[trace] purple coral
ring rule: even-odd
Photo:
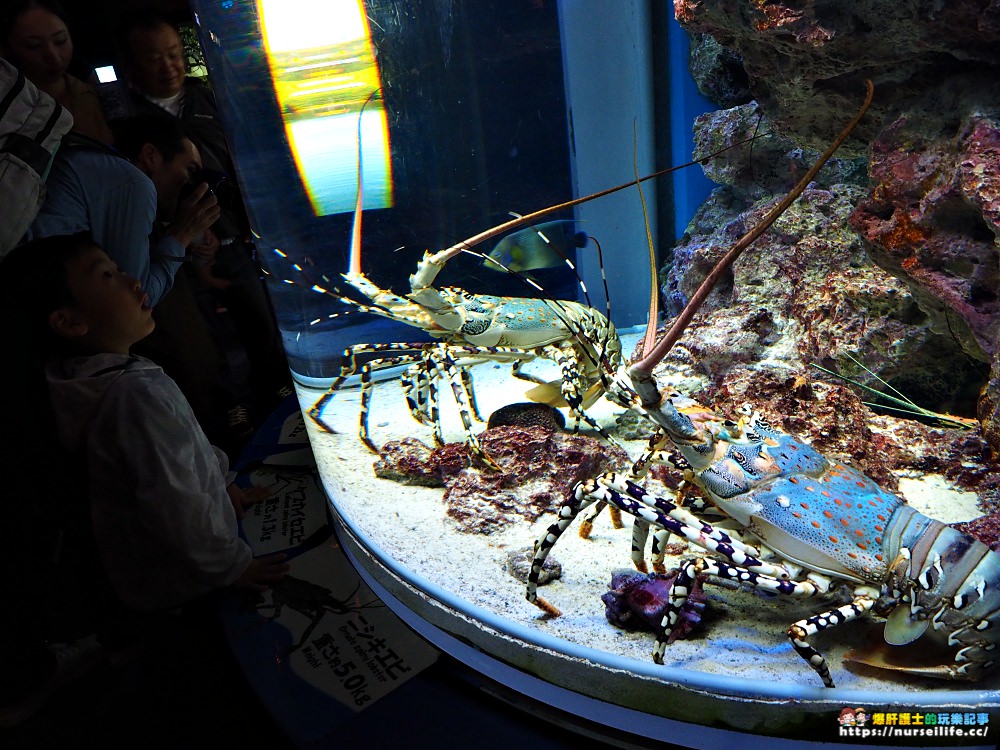
[[[669,600],[670,591],[680,569],[675,569],[665,574],[619,573],[613,575],[609,590],[601,598],[606,607],[606,617],[611,624],[626,630],[646,630],[655,632],[658,628]],[[687,637],[700,622],[707,598],[702,589],[703,576],[699,576],[695,581],[681,613],[681,619],[670,635],[668,642]]]

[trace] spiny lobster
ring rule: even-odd
[[[436,382],[440,378],[449,379],[470,448],[491,468],[500,469],[482,449],[472,429],[472,419],[482,422],[468,369],[483,362],[510,363],[514,377],[537,384],[525,394],[530,399],[557,407],[568,406],[572,414],[609,440],[613,440],[586,410],[606,392],[614,373],[622,366],[621,342],[615,328],[605,315],[588,305],[573,301],[471,294],[457,287],[433,287],[435,279],[448,260],[463,252],[487,259],[475,246],[523,226],[534,224],[543,216],[590,201],[699,162],[691,162],[666,169],[615,187],[555,205],[510,220],[436,253],[426,252],[409,278],[410,291],[404,297],[376,286],[361,270],[360,246],[362,205],[360,162],[359,158],[358,198],[354,215],[349,271],[341,278],[369,301],[365,304],[331,290],[332,282],[324,277],[324,284],[313,283],[311,288],[360,310],[416,327],[440,342],[360,344],[345,348],[340,372],[328,390],[307,412],[322,430],[332,431],[323,420],[324,409],[349,377],[360,373],[361,397],[359,436],[365,446],[379,453],[369,435],[368,418],[374,371],[407,364],[400,381],[411,413],[420,423],[432,425],[435,444],[443,445]],[[559,380],[545,381],[520,369],[535,358],[554,361],[562,371]],[[718,153],[746,144],[752,138],[729,145]],[[533,280],[515,274],[525,283],[541,290]],[[359,355],[376,355],[360,364]],[[293,263],[296,271],[305,278],[304,269]],[[490,264],[504,268],[502,263],[489,258]]]
[[[655,341],[655,316],[651,316],[640,362],[617,372],[605,395],[623,407],[638,409],[659,428],[628,478],[612,472],[578,483],[558,512],[558,519],[536,543],[525,597],[552,617],[560,611],[536,593],[543,562],[563,532],[581,512],[608,505],[636,517],[632,555],[641,569],[643,549],[649,526],[658,530],[653,563],[663,559],[656,551],[672,532],[709,553],[682,563],[657,631],[653,659],[660,664],[698,577],[725,579],[782,595],[808,597],[830,593],[845,583],[852,591],[850,601],[793,623],[786,632],[796,652],[815,670],[827,687],[835,686],[825,659],[808,641],[815,634],[871,613],[886,617],[885,641],[894,647],[920,641],[944,648],[950,656],[946,664],[902,670],[944,678],[976,680],[996,665],[993,654],[1000,636],[1000,556],[978,541],[921,514],[850,467],[829,461],[806,443],[779,430],[747,408],[737,421],[728,420],[674,391],[662,392],[652,372],[670,349],[725,269],[792,201],[863,116],[874,94],[869,81],[866,102],[857,116],[793,191],[725,255],[660,342]],[[649,494],[638,482],[652,463],[670,463],[666,449],[671,443],[681,456],[686,480],[701,488],[711,501],[691,499],[675,502]],[[708,523],[711,516],[723,516],[725,524]]]

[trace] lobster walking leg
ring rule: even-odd
[[[588,539],[592,533],[593,525],[593,521],[597,518],[608,504],[603,502],[598,502],[585,513],[578,531],[579,536],[584,539]],[[619,509],[615,508],[609,510],[613,528],[620,529],[624,527]]]
[[[401,389],[411,415],[420,423],[434,425],[438,418],[438,403],[436,386],[433,380],[433,375],[428,370],[428,363],[424,358],[406,369],[400,379]]]
[[[742,565],[732,565],[712,558],[696,558],[682,565],[671,589],[668,605],[661,622],[653,655],[654,662],[662,664],[665,650],[670,641],[670,634],[679,620],[690,590],[698,576],[704,575],[736,582],[762,590],[789,596],[808,597],[827,592],[830,581],[821,576],[801,581],[792,581],[758,573]],[[858,587],[851,603],[817,614],[796,622],[789,627],[787,633],[794,649],[820,676],[826,687],[835,687],[826,660],[807,640],[809,636],[861,617],[873,607],[878,597],[878,591],[869,587]]]
[[[482,422],[475,398],[472,382],[467,370],[470,365],[485,361],[483,354],[493,356],[504,353],[501,349],[470,346],[458,347],[437,343],[425,345],[421,352],[421,363],[412,381],[408,379],[404,384],[404,392],[413,414],[419,421],[430,420],[433,425],[433,438],[436,445],[440,446],[444,444],[437,404],[436,381],[441,378],[448,378],[467,439],[469,447],[493,469],[500,470],[499,466],[483,451],[478,439],[472,431],[472,416]],[[415,390],[417,397],[415,402],[412,395]]]
[[[350,376],[360,374],[362,393],[362,414],[360,420],[360,430],[366,445],[373,450],[376,450],[367,438],[367,405],[370,395],[372,372],[402,365],[417,360],[424,343],[392,343],[388,344],[359,344],[346,348],[342,354],[343,361],[338,376],[324,395],[319,398],[307,412],[310,417],[319,428],[326,432],[334,432],[323,419],[323,413],[335,394]],[[358,354],[379,353],[383,352],[412,352],[408,354],[372,358],[359,366]]]
[[[463,367],[459,371],[462,386],[464,390],[469,408],[472,416],[475,420],[481,423],[485,421],[479,408],[474,389],[471,374],[468,369]]]
[[[431,357],[423,357],[420,362],[408,369],[400,379],[402,391],[412,416],[421,424],[430,425],[434,428],[435,445],[443,445],[443,439],[439,428],[440,418],[436,380],[443,374]],[[470,374],[464,367],[458,367],[458,373],[460,386],[471,417],[479,422],[483,421],[477,402]]]
[[[852,602],[837,608],[798,621],[789,627],[787,634],[796,652],[816,670],[827,687],[835,686],[829,671],[826,659],[807,642],[806,638],[816,633],[859,618],[871,609],[877,601],[870,593],[856,594]]]
[[[547,614],[553,616],[558,616],[562,613],[544,598],[537,595],[537,589],[539,577],[544,562],[552,548],[563,533],[572,523],[579,514],[595,503],[598,499],[575,490],[560,508],[556,522],[549,526],[544,536],[535,543],[534,554],[526,585],[526,599],[541,609]]]
[[[557,540],[579,514],[595,503],[603,502],[620,509],[650,525],[669,531],[708,550],[717,552],[750,569],[769,575],[787,578],[787,571],[758,559],[759,552],[753,547],[701,521],[686,510],[664,499],[649,494],[641,487],[613,473],[606,473],[596,479],[586,480],[577,484],[572,495],[560,509],[557,522],[549,527],[544,537],[537,543],[527,584],[526,599],[550,614],[559,615],[558,609],[537,595],[537,582],[545,559]]]
[[[662,449],[669,441],[669,437],[659,428],[649,439],[647,451],[633,465],[628,477],[634,480],[642,479],[647,473],[650,464],[657,462],[667,464],[666,460],[656,460],[662,456]],[[644,549],[648,531],[642,528],[637,518],[633,525],[632,558],[636,568],[641,572],[648,572],[644,559]],[[592,532],[594,521],[608,504],[600,501],[585,513],[579,529],[579,536],[584,539],[588,539]],[[613,506],[609,510],[613,528],[618,529],[623,528],[620,509]],[[668,535],[664,533],[661,538],[662,545],[666,543]]]

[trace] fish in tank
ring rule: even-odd
[[[753,2],[726,16],[719,3],[499,2],[258,2],[194,2],[208,68],[230,136],[260,255],[326,489],[336,510],[367,544],[429,584],[528,631],[651,666],[649,634],[623,634],[606,622],[601,600],[613,570],[629,564],[629,536],[598,517],[589,540],[564,540],[556,549],[564,573],[554,586],[562,617],[540,618],[511,574],[506,555],[531,550],[574,485],[603,471],[625,471],[643,451],[655,425],[587,387],[573,393],[587,417],[538,437],[545,416],[524,407],[521,423],[488,429],[474,420],[530,399],[568,411],[558,358],[511,373],[519,359],[482,348],[519,348],[506,341],[476,344],[476,323],[502,300],[542,300],[556,327],[579,306],[598,311],[618,333],[626,362],[647,325],[651,288],[668,318],[683,309],[718,258],[783,198],[862,104],[866,76],[875,81],[875,102],[857,129],[772,228],[727,271],[658,373],[662,382],[697,399],[743,428],[740,407],[750,401],[768,423],[848,462],[925,514],[979,534],[997,507],[990,505],[988,431],[955,433],[867,406],[851,384],[810,366],[814,363],[871,388],[898,390],[930,412],[971,417],[989,371],[988,297],[997,221],[976,183],[998,179],[986,145],[995,127],[971,106],[972,92],[996,89],[973,70],[953,69],[947,102],[966,102],[961,128],[944,106],[898,85],[849,37],[857,22],[840,12],[768,15]],[[726,613],[663,653],[667,665],[685,672],[723,674],[750,684],[815,685],[785,636],[789,625],[819,612],[814,601],[777,602],[744,590],[714,590],[704,608]],[[510,229],[524,239],[540,221],[598,240],[601,250],[564,243],[572,268],[549,257],[529,278],[484,267],[483,257],[506,241],[501,234],[473,247],[471,239],[508,221],[690,161],[698,164]],[[818,639],[841,687],[919,694],[942,685],[870,650],[868,622]],[[949,282],[924,255],[936,230],[949,233],[990,262],[945,264],[977,291],[964,307],[933,296]],[[903,198],[919,186],[904,135],[916,128],[906,109],[936,113],[920,134],[945,210],[916,215]],[[464,332],[440,358],[414,355],[443,337],[440,330],[406,323],[442,302]],[[662,496],[675,497],[676,474],[653,471],[648,485]],[[469,433],[495,465],[470,471]],[[931,146],[931,130],[939,142],[961,138],[965,162]],[[345,365],[356,354],[382,360],[371,374]],[[890,15],[893,29],[929,20],[901,10]],[[360,295],[350,275],[361,272],[381,296]],[[581,370],[614,358],[606,349],[574,363]],[[675,538],[668,562],[699,553]],[[425,258],[455,247],[440,269],[426,270]],[[846,68],[842,44],[871,63]],[[955,175],[966,194],[956,210]],[[366,446],[358,436],[360,418],[367,419]],[[442,422],[441,447],[432,439],[436,421]],[[809,72],[809,86],[788,70]],[[414,274],[432,285],[413,287]]]
[[[575,231],[574,224],[571,220],[556,220],[513,232],[503,237],[483,259],[483,267],[500,272],[524,272],[543,269],[559,268],[568,263],[570,268],[574,268],[569,257],[570,248],[586,247],[588,238],[584,232]]]

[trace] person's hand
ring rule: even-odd
[[[214,263],[216,255],[220,246],[220,240],[210,228],[205,230],[201,236],[197,238],[190,244],[189,249],[193,257],[194,263],[199,266],[210,266]]]
[[[243,520],[246,508],[264,501],[273,491],[273,486],[252,486],[245,489],[234,483],[227,485],[227,492],[238,519]]]
[[[291,567],[285,561],[288,556],[284,553],[276,553],[271,555],[253,559],[247,568],[235,583],[235,588],[260,592],[266,591],[271,583],[281,580]]]
[[[196,239],[188,248],[192,256],[194,270],[197,277],[203,284],[209,288],[221,291],[228,289],[232,284],[230,280],[214,276],[212,266],[220,246],[219,239],[211,229],[207,229],[200,238]]]
[[[179,202],[174,219],[167,228],[167,232],[175,237],[184,247],[188,247],[194,240],[200,238],[206,230],[216,222],[222,213],[214,193],[210,191],[207,183],[201,183],[193,189],[189,195]]]

